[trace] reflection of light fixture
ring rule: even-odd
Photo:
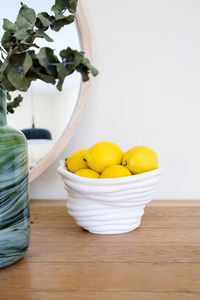
[[[35,128],[34,106],[33,99],[33,94],[31,90],[31,103],[32,123],[32,128],[25,129],[21,130],[25,136],[27,140],[28,144],[29,164],[29,168],[31,169],[35,167],[41,160],[51,149],[53,145],[52,136],[49,130],[41,128]]]
[[[51,134],[48,130],[40,128],[35,128],[34,121],[34,119],[32,123],[32,128],[28,129],[23,129],[22,131],[25,136],[27,140],[39,140],[37,139],[42,140],[40,139],[45,140],[52,140]]]

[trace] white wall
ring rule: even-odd
[[[48,199],[65,199],[63,185],[56,172],[58,161],[77,149],[88,147],[98,141],[106,140],[115,142],[124,150],[135,145],[145,145],[154,149],[159,156],[160,166],[164,171],[155,198],[160,199],[200,199],[199,181],[200,157],[200,141],[199,137],[200,123],[199,113],[200,107],[200,1],[196,0],[128,0],[124,1],[108,0],[82,0],[88,20],[91,33],[93,49],[93,63],[100,71],[99,76],[93,80],[88,102],[81,122],[69,145],[52,166],[41,176],[31,184],[31,198]]]

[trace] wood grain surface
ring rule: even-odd
[[[134,299],[141,300],[200,300],[200,201],[154,201],[146,207],[141,226],[137,229],[129,233],[117,235],[94,235],[80,228],[66,212],[65,201],[32,200],[31,205],[31,241],[29,249],[23,259],[11,266],[0,270],[0,300],[8,299],[19,300],[46,300],[64,300],[130,300]]]

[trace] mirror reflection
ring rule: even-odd
[[[75,109],[79,94],[81,85],[81,78],[79,73],[75,73],[66,78],[61,92],[58,91],[55,86],[47,84],[41,81],[37,81],[32,84],[29,91],[21,94],[24,98],[21,106],[16,109],[14,114],[8,114],[8,124],[20,130],[28,129],[29,166],[30,169],[36,167],[44,157],[52,148],[57,142],[70,120]],[[53,43],[49,43],[42,39],[39,40],[38,44],[42,47],[47,47],[49,46],[55,50],[57,55],[61,49],[69,47],[80,51],[81,49],[78,32],[75,23],[69,25],[62,28],[59,34],[53,31],[46,32],[52,37],[54,41]],[[0,10],[2,14],[0,27],[0,35],[3,35],[2,25],[3,17],[14,21],[20,6],[20,0],[8,0],[4,2],[0,2]],[[33,8],[38,12],[45,11],[49,11],[49,13],[54,0],[25,0],[23,3]],[[51,139],[47,138],[47,133],[51,135]],[[12,94],[17,96],[20,92],[12,93]]]

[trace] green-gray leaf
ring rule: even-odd
[[[21,9],[19,11],[15,24],[17,25],[18,29],[18,31],[24,31],[33,29],[36,19],[36,15],[35,11],[22,3],[21,4]]]
[[[3,28],[4,30],[12,33],[16,32],[17,28],[16,24],[14,24],[10,21],[8,19],[4,18],[3,21]]]
[[[30,85],[30,80],[25,77],[23,73],[24,72],[19,72],[18,69],[11,65],[10,65],[7,72],[8,76],[7,74],[8,79],[17,90],[23,91],[27,91]]]
[[[27,91],[27,90],[29,87],[31,82],[29,78],[26,77],[26,74],[32,65],[32,60],[29,54],[25,52],[24,52],[20,54],[14,54],[10,57],[9,62],[9,63],[6,70],[7,76],[7,78],[12,85],[17,89],[23,91]]]
[[[47,40],[45,41],[52,42],[53,42],[53,39],[51,37],[41,30],[36,30],[35,35],[35,37],[44,38]]]
[[[25,39],[27,35],[27,31],[25,30],[19,29],[21,30],[17,30],[14,35],[14,36],[17,40],[21,40]]]
[[[14,108],[18,107],[22,101],[23,99],[21,95],[19,95],[13,99],[13,101],[7,103],[7,111],[10,113],[14,113]]]
[[[1,43],[5,50],[8,52],[12,43],[13,35],[11,32],[4,32],[3,36],[1,40]]]
[[[56,4],[52,6],[51,10],[54,11],[55,14],[60,14],[67,9],[71,13],[75,13],[76,11],[77,4],[78,0],[56,0],[55,3]]]
[[[48,13],[44,12],[37,14],[37,17],[41,22],[43,26],[44,27],[48,27],[50,26],[52,22],[52,18]]]
[[[64,67],[62,63],[59,63],[56,68],[57,68],[58,75],[58,79],[59,79],[56,87],[58,87],[56,88],[60,91],[62,90],[62,86],[66,76],[70,74],[69,73],[68,70]]]
[[[3,75],[1,79],[1,83],[6,90],[11,91],[15,91],[16,89],[10,82],[8,79],[6,75]]]
[[[87,67],[81,63],[76,69],[77,71],[81,73],[82,78],[83,82],[88,81],[89,79],[89,71]]]
[[[48,83],[55,83],[55,79],[59,78],[58,77],[56,66],[59,62],[58,58],[54,55],[54,51],[50,48],[45,47],[40,49],[39,53],[37,54],[33,51],[30,52],[33,61],[33,65],[30,71],[27,75],[33,77],[35,73],[39,77],[35,77],[44,80]]]
[[[31,47],[35,47],[40,48],[34,42],[35,36],[35,32],[33,30],[30,30],[26,31],[21,31],[17,32],[22,34],[21,36],[16,34],[15,35],[18,41],[16,46],[14,50],[13,48],[13,52],[20,52],[28,50]]]
[[[45,68],[47,72],[48,73],[50,74],[48,67],[49,59],[53,54],[53,50],[50,48],[45,47],[41,48],[39,52],[36,56],[41,66]]]
[[[97,76],[99,72],[98,71],[96,68],[91,65],[89,59],[88,59],[84,57],[82,61],[82,64],[88,68],[91,72],[93,76]]]
[[[65,50],[60,51],[60,55],[63,60],[66,59],[68,63],[73,63],[74,68],[75,67],[78,66],[81,62],[84,56],[84,54],[81,50],[80,52],[76,50],[74,50],[69,47]]]
[[[26,51],[25,58],[23,64],[23,72],[25,76],[27,72],[28,72],[32,65],[32,59],[29,53],[27,52]]]
[[[20,106],[19,105],[23,100],[22,96],[20,95],[18,95],[18,96],[14,98],[13,103],[14,101],[14,107]]]
[[[56,82],[53,76],[51,75],[41,73],[36,70],[34,71],[37,76],[37,78],[47,83],[55,84]]]
[[[11,96],[9,92],[6,93],[7,97],[8,98],[6,99],[10,101],[11,100]]]
[[[64,26],[67,25],[72,24],[70,23],[74,22],[74,16],[72,15],[67,16],[67,17],[59,15],[56,15],[56,19],[55,20],[50,26],[51,29],[57,32]]]

